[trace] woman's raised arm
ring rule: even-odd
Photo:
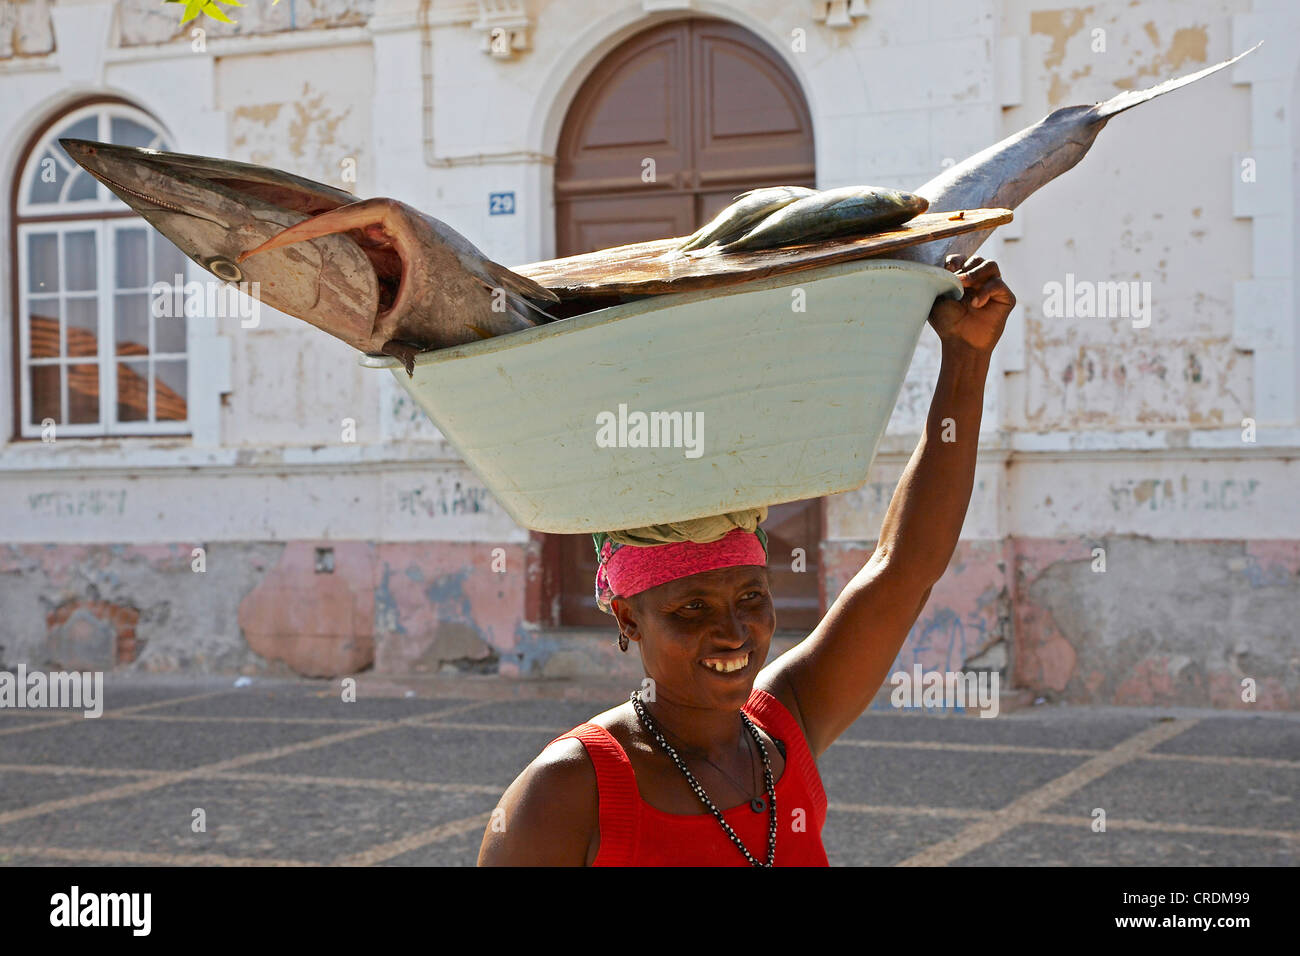
[[[942,340],[942,364],[923,434],[894,492],[874,553],[839,596],[812,635],[768,667],[768,681],[791,688],[812,752],[818,756],[863,713],[884,681],[892,663],[956,547],[972,491],[985,384],[992,352],[1016,301],[994,262],[976,257],[963,263],[960,257],[949,257],[947,267],[961,278],[966,290],[961,300],[937,299],[928,319]]]

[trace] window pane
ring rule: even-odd
[[[66,316],[67,356],[95,356],[99,353],[98,342],[98,302],[96,298],[82,297],[66,297],[64,306]]]
[[[116,355],[146,355],[148,351],[149,296],[143,292],[132,294],[119,294],[115,296],[115,321]]]
[[[168,240],[155,231],[153,235],[155,264],[153,280],[173,285],[178,285],[183,289],[185,281],[185,264],[188,259]],[[179,313],[169,304],[166,316],[154,318],[154,344],[156,353],[184,353],[186,349],[186,335],[187,321],[183,315],[183,309]]]
[[[34,233],[28,235],[28,292],[40,292],[53,293],[59,291],[58,270],[57,233]]]
[[[84,174],[57,142],[58,138],[67,137],[98,140],[98,117],[91,115],[63,128],[41,154],[40,160],[29,166],[28,201],[32,203],[57,203],[61,198],[96,198],[96,184],[94,180]],[[76,191],[76,195],[62,193],[65,187]],[[70,177],[77,177],[80,182],[72,183]],[[90,185],[87,193],[86,180]]]
[[[163,317],[155,319],[155,354],[184,354],[186,350],[186,319],[182,317]]]
[[[110,121],[110,141],[115,144],[120,145],[146,148],[150,146],[154,138],[154,133],[144,126],[132,120],[121,117],[113,117]]]
[[[119,229],[115,232],[116,282],[118,289],[141,288],[148,286],[147,237],[147,230],[143,228]]]
[[[56,139],[69,138],[99,140],[98,123],[98,116],[91,115],[82,118],[61,131]]]
[[[187,367],[185,361],[157,361],[155,365],[155,415],[157,420],[171,420],[184,421],[187,416]]]
[[[119,422],[142,421],[148,420],[147,387],[148,366],[146,361],[135,361],[131,362],[119,362],[117,368],[117,389],[118,393],[117,418]]]
[[[68,366],[69,406],[69,424],[94,424],[99,422],[99,365],[82,364]]]
[[[67,201],[92,200],[97,197],[97,182],[85,171],[79,168],[72,176],[71,182],[67,192],[63,198]]]
[[[40,161],[34,166],[29,187],[28,201],[33,204],[57,202],[62,184],[69,174],[64,167],[60,165],[52,150],[47,149],[42,155]]]
[[[60,378],[61,366],[57,365],[29,367],[31,393],[30,398],[31,424],[39,425],[47,418],[53,419],[56,423],[62,423],[60,388]]]
[[[29,352],[31,358],[54,358],[60,356],[60,305],[57,297],[31,297],[28,304]]]
[[[97,283],[96,253],[95,233],[91,231],[68,232],[64,236],[64,272],[65,290],[95,290]]]

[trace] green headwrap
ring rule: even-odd
[[[592,535],[598,560],[606,540],[616,545],[650,546],[688,541],[699,543],[709,543],[719,540],[731,531],[738,528],[758,535],[766,550],[767,545],[766,534],[759,525],[767,516],[767,508],[763,507],[679,522],[600,533]]]

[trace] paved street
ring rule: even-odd
[[[508,685],[500,681],[447,682],[413,691],[363,678],[356,702],[342,702],[338,682],[256,681],[235,689],[234,678],[110,677],[100,720],[67,711],[0,710],[0,863],[9,865],[134,864],[299,865],[473,865],[488,816],[502,790],[545,743],[625,696],[612,690],[567,700],[574,688]],[[1300,858],[1300,714],[1248,715],[1209,711],[1079,708],[1043,705],[989,719],[870,711],[819,762],[832,810],[823,836],[833,865],[1296,865]],[[1095,808],[1106,811],[1106,832],[1092,831]],[[206,832],[192,832],[196,808],[204,812]]]

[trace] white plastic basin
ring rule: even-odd
[[[939,295],[961,296],[961,282],[945,270],[904,260],[857,260],[714,290],[653,297],[480,342],[421,354],[411,379],[394,358],[366,356],[362,365],[390,369],[518,524],[540,532],[577,533],[640,527],[840,492],[863,485],[933,301]],[[638,437],[634,412],[682,412],[703,426],[699,434],[665,429],[658,438],[669,447],[629,447]],[[629,430],[618,447],[620,407]],[[616,447],[598,444],[603,421],[605,435]]]

